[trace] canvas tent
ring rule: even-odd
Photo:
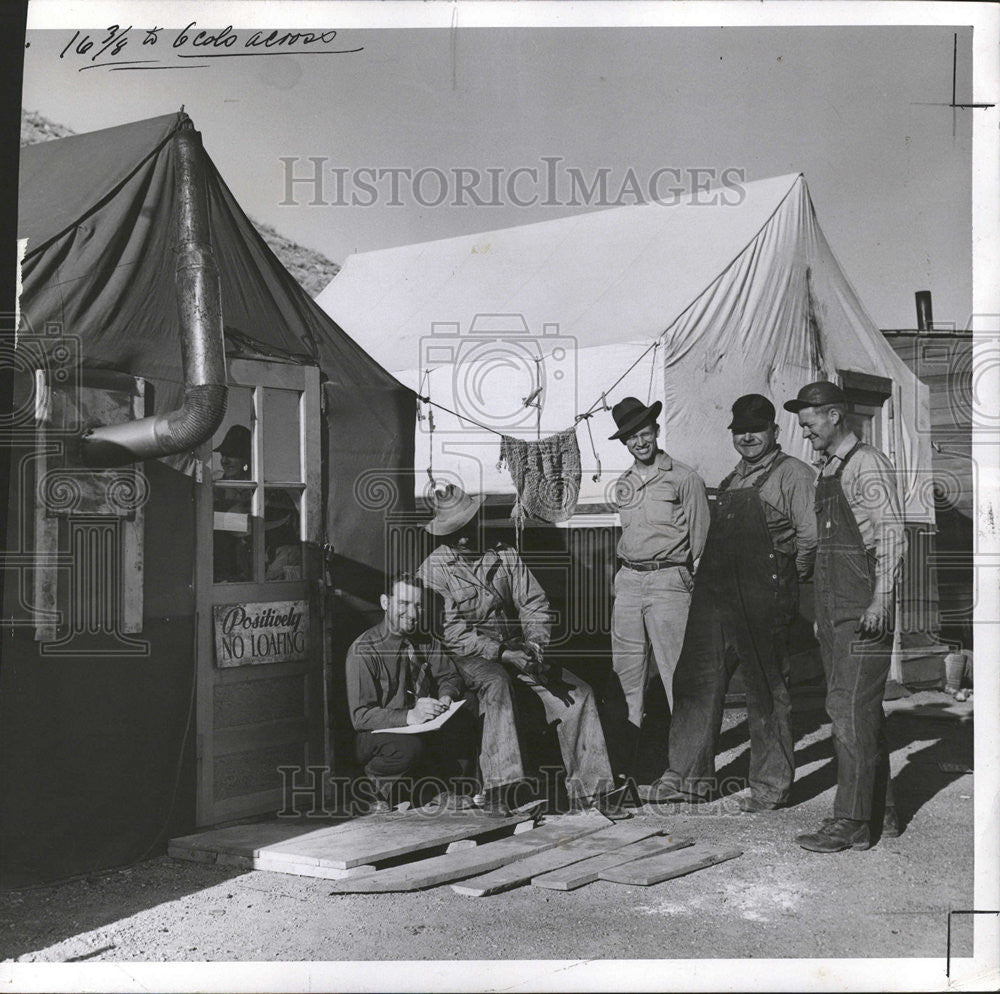
[[[145,381],[145,402],[157,413],[178,408],[182,387],[175,271],[176,132],[191,123],[182,112],[27,147],[21,151],[18,237],[24,248],[16,357],[15,418],[8,455],[11,484],[0,697],[0,882],[7,886],[61,877],[139,859],[195,826],[195,791],[205,765],[217,797],[260,789],[252,778],[275,771],[274,739],[257,741],[248,722],[250,702],[274,727],[301,725],[322,712],[324,695],[311,662],[279,680],[266,665],[202,694],[203,673],[216,669],[211,654],[203,651],[212,611],[199,610],[198,569],[211,585],[212,504],[190,458],[151,460],[143,464],[142,556],[128,561],[116,552],[98,572],[107,589],[71,588],[74,558],[64,547],[40,557],[40,527],[49,528],[57,509],[41,497],[37,425],[47,418],[35,371],[42,370],[48,384],[73,383],[77,368],[97,379],[123,373]],[[346,574],[377,575],[384,565],[384,510],[356,498],[356,482],[375,466],[388,478],[412,472],[413,395],[355,344],[301,289],[263,242],[205,153],[203,163],[211,239],[220,279],[227,354],[288,371],[308,367],[323,401],[323,471],[316,470],[323,540],[333,544]],[[73,606],[125,589],[126,600],[138,593],[139,616],[124,652],[114,654],[121,632],[100,629],[76,631],[70,650],[52,654],[38,635],[37,575],[42,568],[62,571],[51,574]],[[203,726],[243,738],[258,760],[255,770],[240,752],[204,760]],[[107,536],[133,527],[138,515],[119,510],[90,524],[62,515],[57,527]],[[133,583],[114,583],[123,562],[132,570]],[[231,598],[252,600],[265,585],[243,584],[249,593]],[[207,519],[208,548],[197,537]],[[338,618],[338,636],[352,637]]]
[[[54,322],[65,334],[79,340],[84,363],[146,378],[159,383],[157,409],[166,411],[177,404],[181,375],[173,265],[174,151],[170,138],[189,119],[182,112],[27,147],[21,151],[18,237],[25,240],[21,310],[37,340],[45,341],[45,326]],[[353,480],[372,464],[390,468],[409,465],[407,428],[414,418],[410,393],[340,329],[301,288],[268,249],[209,159],[207,163],[210,220],[216,263],[220,271],[228,352],[248,342],[264,355],[286,355],[317,364],[327,379],[327,399],[337,424],[330,441],[330,497],[327,503],[327,533],[337,537],[339,551],[362,562],[382,564],[381,531],[352,497]]]
[[[873,411],[872,438],[893,457],[911,521],[933,521],[926,390],[884,340],[855,294],[819,227],[803,175],[795,174],[748,183],[742,190],[701,191],[675,203],[625,206],[532,224],[351,256],[317,302],[373,356],[416,392],[471,420],[435,410],[433,435],[426,419],[418,425],[415,456],[418,484],[426,466],[439,478],[454,473],[469,489],[511,494],[510,478],[497,464],[499,438],[472,422],[528,439],[576,426],[583,464],[581,504],[607,504],[613,480],[630,460],[621,443],[608,441],[615,424],[599,404],[603,393],[610,405],[626,395],[663,402],[663,446],[716,485],[736,460],[726,434],[731,402],[741,394],[758,391],[772,398],[779,410],[782,443],[793,455],[813,459],[793,417],[780,404],[814,379],[850,380]],[[521,403],[542,385],[540,412]],[[596,459],[586,425],[576,417],[589,412]]]

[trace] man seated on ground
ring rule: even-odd
[[[463,680],[477,693],[483,724],[480,764],[489,810],[506,808],[525,776],[517,723],[525,721],[525,706],[540,703],[546,724],[554,725],[566,774],[567,793],[575,807],[582,808],[594,803],[606,809],[603,797],[613,784],[611,767],[593,693],[590,686],[567,671],[553,667],[544,659],[552,624],[547,596],[516,550],[503,542],[482,551],[480,509],[485,498],[468,495],[453,485],[436,497],[436,516],[424,527],[441,541],[417,572],[444,600],[443,642],[454,656]],[[530,692],[520,707],[515,701],[515,682],[519,691]]]
[[[476,747],[475,720],[466,706],[456,712],[439,729],[426,733],[402,734],[382,733],[375,730],[419,726],[439,716],[466,693],[460,674],[440,643],[420,633],[422,604],[425,592],[421,581],[407,572],[394,575],[380,601],[386,618],[357,638],[346,653],[346,681],[349,712],[356,735],[356,756],[375,786],[376,799],[372,811],[388,811],[393,790],[404,786],[403,779],[418,774],[454,784],[457,789],[444,801],[451,807],[464,807],[460,785],[470,782]],[[415,794],[413,800],[424,800]]]

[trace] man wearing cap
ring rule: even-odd
[[[732,406],[732,444],[742,459],[719,484],[715,512],[698,570],[683,648],[673,680],[675,706],[669,733],[670,767],[654,785],[639,788],[640,797],[656,801],[707,799],[714,785],[714,763],[727,687],[738,665],[745,681],[750,742],[750,797],[741,800],[743,811],[753,812],[785,806],[794,777],[794,746],[786,653],[789,628],[798,611],[798,582],[811,576],[816,543],[814,500],[815,473],[810,466],[780,450],[774,404],[760,394],[740,396]]]
[[[644,692],[648,674],[648,649],[652,650],[672,713],[673,709],[673,675],[683,640],[693,585],[693,575],[704,546],[709,524],[709,509],[704,481],[695,471],[658,448],[660,400],[648,407],[635,397],[626,397],[611,410],[618,429],[610,438],[622,440],[635,462],[616,482],[615,497],[621,521],[621,537],[616,550],[621,564],[615,578],[611,636],[614,668],[624,695],[628,713],[623,760],[628,765],[634,764],[642,717]]]
[[[440,543],[424,562],[417,574],[443,597],[443,642],[453,654],[463,679],[478,695],[483,724],[480,763],[490,805],[504,806],[504,793],[526,778],[516,722],[526,720],[521,707],[515,705],[515,681],[541,704],[546,724],[554,725],[566,773],[567,793],[579,807],[601,799],[612,784],[612,773],[593,693],[590,686],[565,670],[559,670],[544,659],[552,624],[548,600],[540,585],[514,548],[501,542],[481,552],[481,521],[478,514],[485,497],[469,495],[453,484],[435,497],[436,515],[425,527]]]
[[[446,711],[451,704],[465,696],[465,685],[441,643],[420,634],[423,584],[409,573],[399,573],[392,578],[380,600],[385,616],[381,623],[360,635],[348,649],[345,666],[348,707],[355,733],[356,757],[374,783],[376,797],[372,811],[388,811],[392,791],[405,776],[419,771],[449,777],[460,785],[470,770],[475,752],[475,726],[465,708],[455,712],[439,729],[427,733],[395,734],[391,730],[424,725]],[[460,791],[453,793],[455,807],[461,807]]]
[[[826,710],[831,720],[838,779],[833,814],[816,832],[799,835],[796,840],[806,850],[826,852],[869,848],[872,824],[888,837],[900,834],[889,778],[888,751],[882,702],[890,665],[893,623],[893,590],[905,549],[905,532],[893,466],[880,451],[860,441],[846,423],[847,401],[842,389],[825,380],[803,386],[796,399],[785,402],[785,409],[797,414],[805,438],[823,458],[816,493],[818,541],[815,569],[816,628],[827,683]]]

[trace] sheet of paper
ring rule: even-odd
[[[378,729],[372,730],[377,733],[420,734],[437,730],[465,703],[464,699],[452,703],[448,709],[436,718],[418,725],[408,725],[399,727]]]

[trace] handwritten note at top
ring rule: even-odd
[[[338,31],[238,30],[229,25],[220,29],[199,29],[196,20],[179,30],[154,26],[143,31],[115,24],[103,31],[91,32],[75,31],[60,53],[59,58],[76,60],[82,63],[78,69],[105,68],[111,71],[124,70],[204,68],[212,63],[201,60],[224,58],[276,55],[337,55],[361,52],[365,46],[347,48],[333,47]]]

